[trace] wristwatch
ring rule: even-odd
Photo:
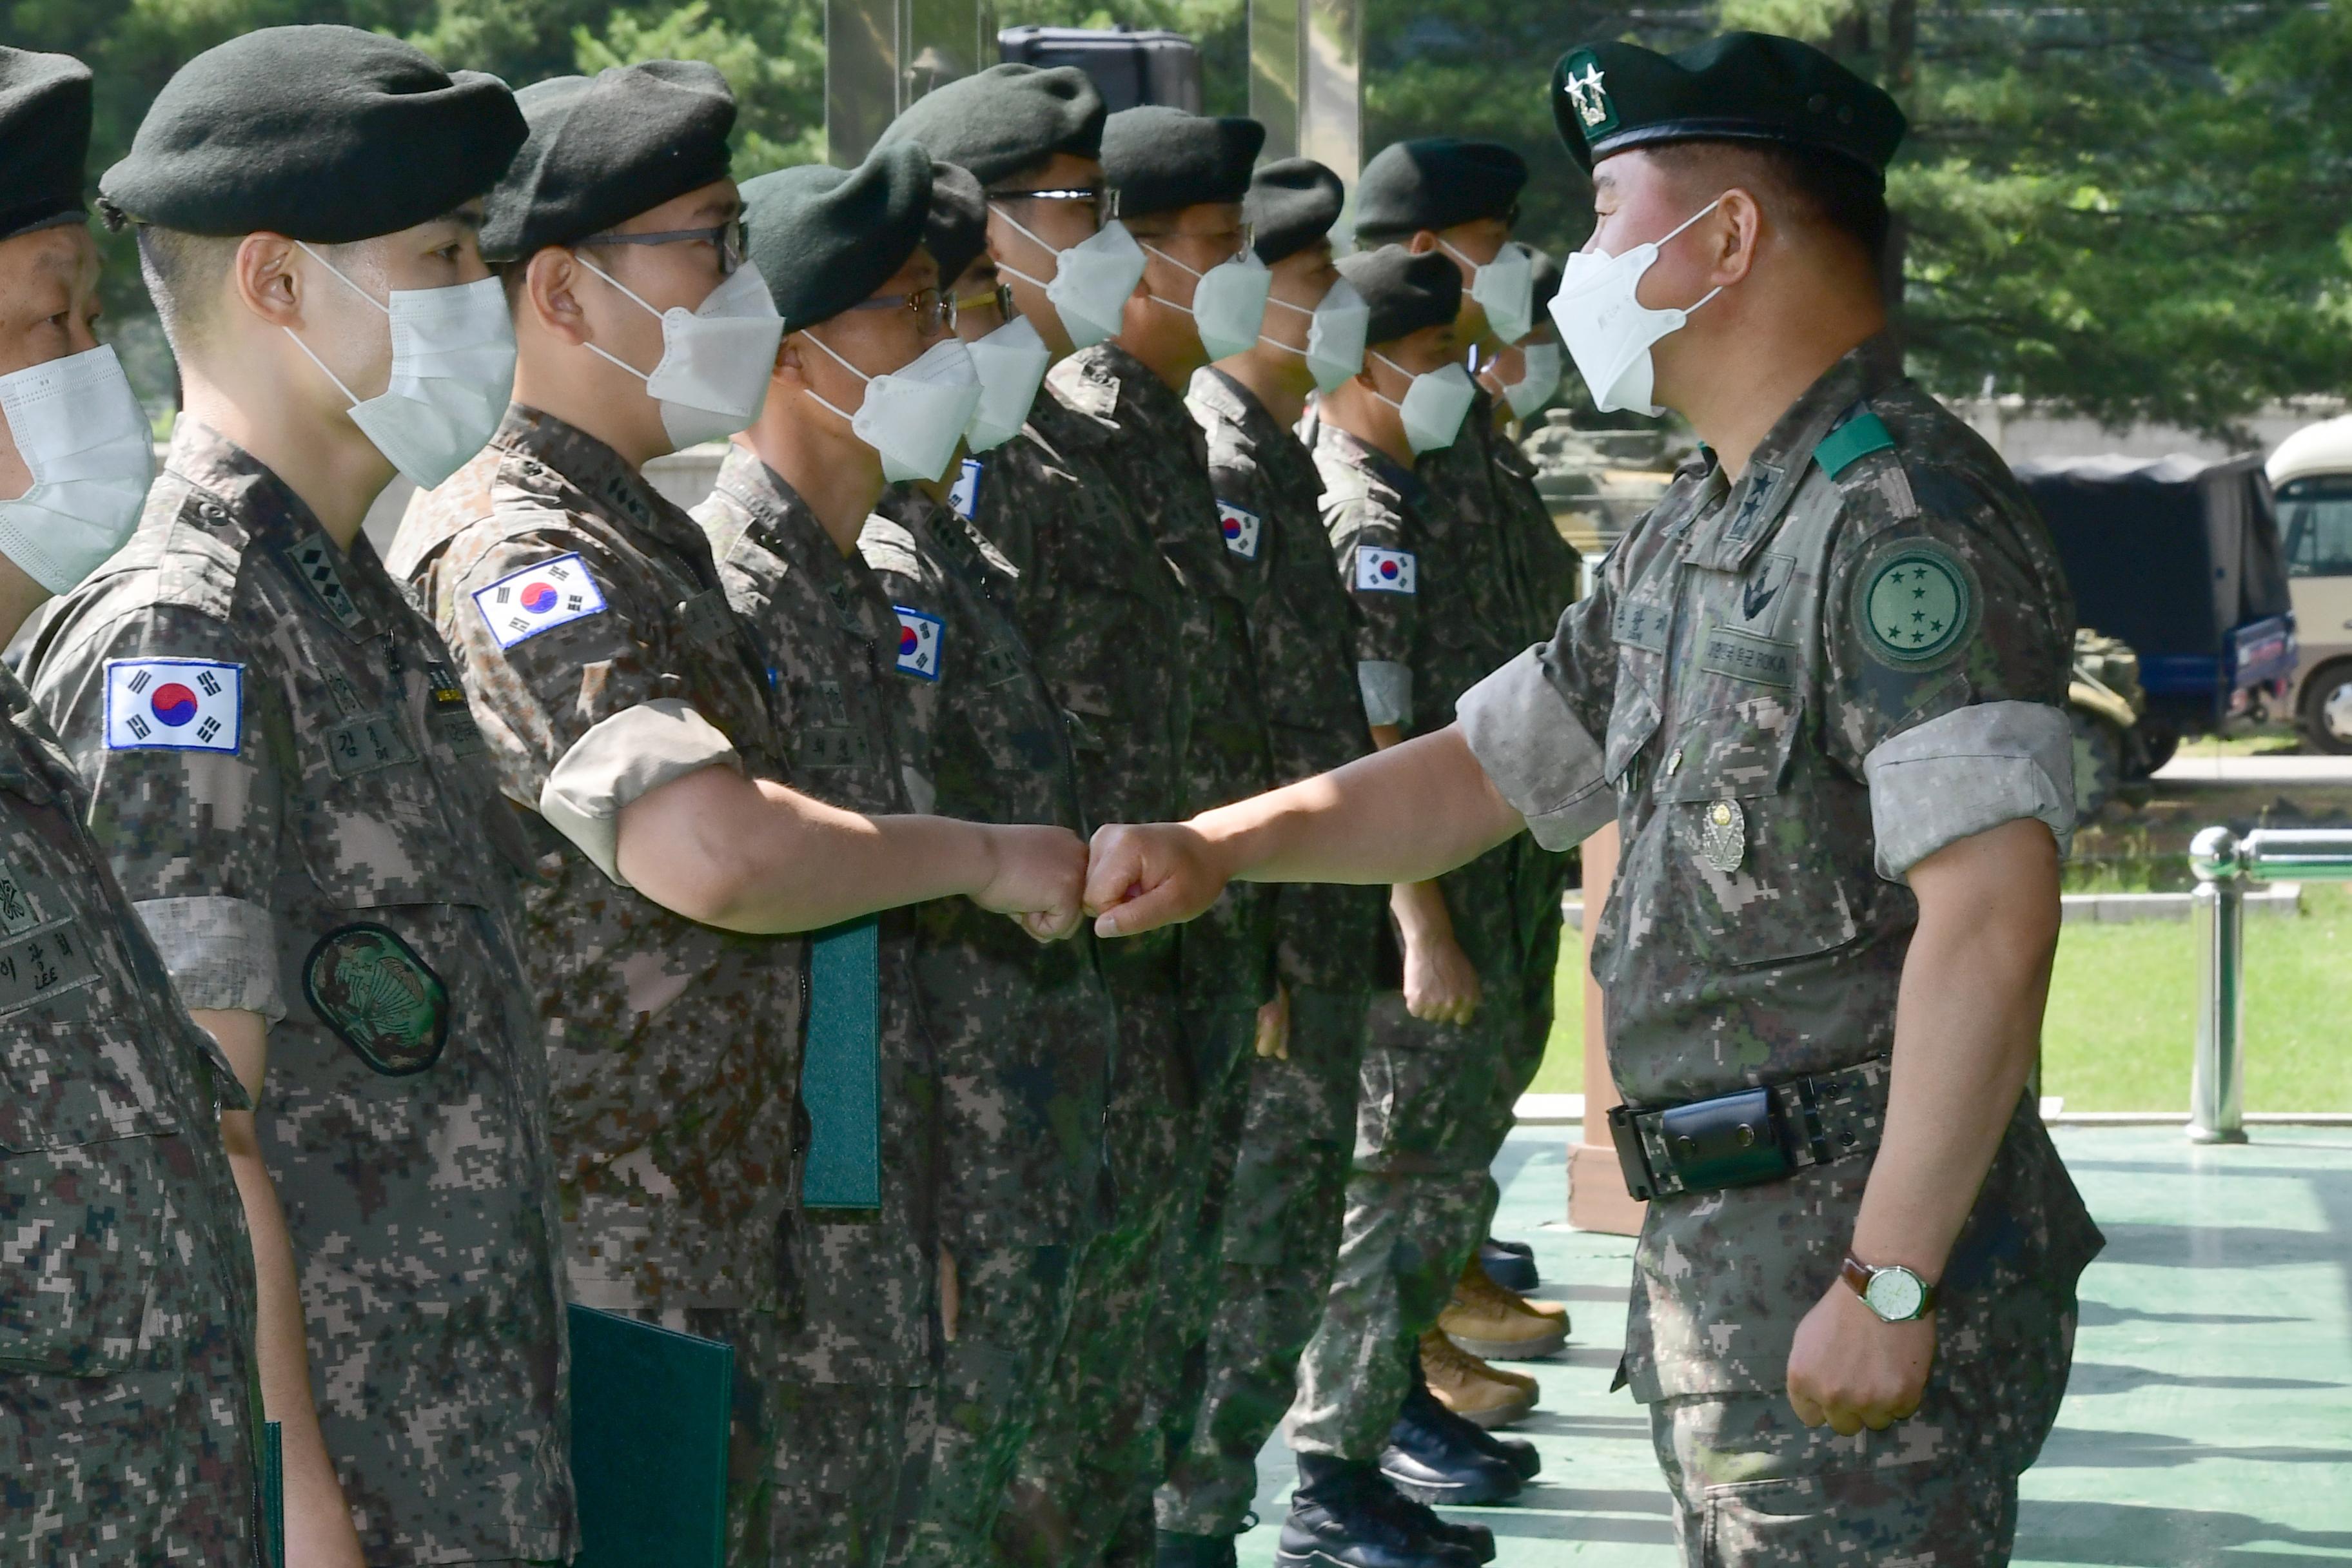
[[[1937,1296],[1935,1288],[1911,1268],[1899,1265],[1874,1268],[1848,1256],[1843,1262],[1841,1278],[1881,1321],[1892,1323],[1916,1321],[1934,1309]]]

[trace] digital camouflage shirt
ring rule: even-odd
[[[438,636],[408,605],[363,538],[341,550],[291,490],[256,458],[193,420],[183,420],[133,539],[47,616],[26,662],[29,684],[91,787],[90,824],[191,1008],[252,1011],[269,1021],[268,1070],[257,1128],[292,1236],[321,1427],[369,1556],[385,1563],[562,1555],[575,1542],[566,1448],[564,1347],[543,1046],[516,952],[513,888],[527,858]]]
[[[604,444],[553,416],[515,405],[484,452],[441,487],[412,502],[391,558],[447,637],[507,796],[526,809],[538,877],[525,889],[524,959],[546,1027],[571,1297],[593,1308],[643,1312],[689,1307],[789,1310],[792,1293],[781,1238],[793,1196],[804,942],[797,938],[742,936],[686,920],[617,879],[617,814],[632,800],[702,766],[731,765],[751,778],[787,779],[762,650],[729,607],[703,531]]]
[[[1608,997],[1610,1064],[1629,1103],[1661,1108],[1888,1058],[1916,902],[1903,877],[1943,846],[2018,818],[2040,817],[2063,842],[2072,824],[2071,733],[2064,712],[2074,613],[2043,525],[1997,456],[1929,395],[1878,364],[1884,343],[1848,354],[1782,415],[1736,483],[1702,455],[1611,556],[1594,593],[1565,614],[1550,641],[1518,656],[1462,702],[1462,728],[1476,756],[1542,842],[1565,848],[1614,816],[1621,831],[1620,870],[1595,932],[1593,969]],[[1638,1250],[1625,1365],[1638,1397],[1780,1390],[1795,1327],[1836,1279],[1873,1161],[1865,1154],[1811,1166],[1771,1184],[1654,1199]],[[2071,1307],[2075,1279],[2100,1242],[2029,1100],[2020,1104],[1947,1269],[1937,1321],[1940,1360],[1999,1358],[2017,1321]]]
[[[1355,673],[1357,613],[1333,565],[1318,505],[1323,485],[1312,458],[1294,432],[1280,426],[1251,391],[1214,368],[1202,368],[1193,378],[1186,403],[1206,440],[1208,468],[1232,584],[1243,602],[1267,733],[1272,784],[1286,784],[1336,769],[1373,751]],[[1382,889],[1329,884],[1268,885],[1275,910],[1279,975],[1291,986],[1346,992],[1372,989],[1386,917]]]
[[[733,444],[722,463],[716,490],[693,514],[707,533],[727,596],[767,654],[782,746],[795,789],[834,806],[871,815],[905,814],[910,807],[890,717],[889,668],[901,658],[902,626],[872,574],[856,555],[843,556],[806,503],[748,448]],[[877,917],[877,1035],[879,1068],[880,1206],[854,1217],[806,1210],[796,1226],[804,1315],[791,1342],[791,1363],[814,1383],[908,1384],[927,1381],[937,1303],[938,1088],[931,1040],[917,989],[913,956],[914,912],[901,908]]]
[[[1208,477],[1205,441],[1180,395],[1116,343],[1104,343],[1063,360],[1049,374],[1050,384],[1068,405],[1112,432],[1110,465],[1118,476],[1121,496],[1184,584],[1180,642],[1192,720],[1182,759],[1185,816],[1261,793],[1272,784],[1272,769],[1245,611]],[[1237,885],[1178,934],[1183,1004],[1189,1008],[1254,1008],[1272,996],[1272,896],[1262,885]]]
[[[1117,1025],[1088,932],[1046,945],[966,900],[939,900],[916,908],[916,970],[940,1058],[942,1233],[957,1252],[1072,1244],[1093,1214],[1108,1064]],[[1013,567],[969,523],[911,486],[888,492],[859,542],[903,629],[893,670],[892,712],[909,791],[922,808],[965,820],[1080,827],[1072,754],[1063,716],[1015,627]]]
[[[88,802],[68,760],[16,677],[0,667],[0,1560],[129,1567],[167,1560],[259,1566],[255,1301],[250,1244],[217,1125],[220,1110],[247,1103],[229,1066],[177,1001],[160,957],[83,822]]]

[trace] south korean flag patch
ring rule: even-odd
[[[929,681],[937,681],[940,678],[944,627],[941,619],[906,606],[893,606],[900,629],[895,667],[898,673]]]
[[[112,751],[148,750],[204,751],[235,754],[240,750],[243,668],[240,664],[181,658],[110,659],[106,666],[105,744]]]
[[[950,488],[948,496],[949,505],[958,517],[969,521],[975,518],[984,471],[983,460],[975,457],[967,457],[961,462],[957,477]]]
[[[508,575],[473,593],[473,599],[500,649],[507,649],[543,632],[603,613],[607,608],[604,595],[578,555],[569,553]]]
[[[1410,595],[1417,594],[1416,556],[1410,552],[1360,545],[1355,553],[1353,584],[1358,591],[1381,591]]]
[[[1256,560],[1259,552],[1262,525],[1258,515],[1220,500],[1217,503],[1223,543],[1231,553],[1246,560]]]

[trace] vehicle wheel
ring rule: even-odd
[[[2139,729],[2147,759],[2147,771],[2151,773],[2168,764],[2178,752],[2181,738],[2178,731],[2155,727],[2143,723]]]
[[[2341,662],[2325,667],[2305,680],[2300,704],[2299,723],[2307,742],[2318,751],[2336,754],[2352,753],[2352,662]]]
[[[2087,824],[2095,820],[2116,794],[2122,778],[2123,736],[2110,721],[2072,707],[2067,710],[2074,733],[2074,775],[2078,823]]]

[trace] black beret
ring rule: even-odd
[[[1452,323],[1458,314],[1463,295],[1460,268],[1440,250],[1416,254],[1394,244],[1339,258],[1337,268],[1370,306],[1366,342],[1373,345],[1392,342],[1427,327]]]
[[[1734,31],[1670,56],[1622,42],[1585,45],[1564,55],[1553,72],[1552,100],[1556,122],[1570,152],[1589,172],[1596,160],[1630,148],[1682,141],[1736,141],[1766,142],[1835,153],[1882,175],[1906,128],[1906,117],[1892,98],[1819,49],[1793,38]]]
[[[829,320],[866,299],[900,269],[924,242],[931,199],[932,162],[920,147],[904,144],[877,150],[856,170],[808,164],[758,176],[742,186],[748,249],[790,331]]]
[[[110,216],[196,234],[226,237],[268,230],[315,244],[346,243],[389,234],[439,216],[489,190],[523,141],[525,127],[512,93],[494,76],[446,71],[417,48],[394,38],[339,25],[264,27],[195,55],[166,81],[140,125],[128,154],[100,179],[101,204]]]
[[[1367,163],[1359,180],[1355,225],[1359,236],[1398,238],[1423,230],[1436,231],[1486,218],[1508,218],[1528,178],[1528,165],[1518,153],[1498,142],[1446,136],[1418,139],[1391,144]]]
[[[1337,174],[1314,160],[1297,156],[1270,163],[1256,170],[1244,201],[1244,214],[1255,230],[1255,247],[1260,260],[1271,264],[1300,251],[1326,237],[1345,206],[1345,187]]]
[[[81,216],[84,169],[92,120],[91,71],[79,60],[66,55],[27,52],[0,46],[0,239]]]
[[[1107,110],[1103,100],[1084,71],[1075,67],[1039,68],[1009,63],[940,86],[915,101],[885,129],[877,146],[910,140],[925,147],[933,158],[964,166],[987,187],[1065,153],[1088,159],[1099,158]]]
[[[940,268],[941,288],[949,288],[985,251],[988,215],[985,195],[977,178],[961,166],[946,163],[933,163],[930,174],[930,202],[924,243]]]
[[[1559,289],[1563,279],[1563,266],[1548,253],[1529,247],[1533,262],[1532,276],[1532,312],[1536,323],[1540,326],[1549,322],[1549,307]]]
[[[668,201],[728,177],[736,104],[721,73],[705,62],[661,59],[607,68],[592,77],[561,77],[532,84],[516,95],[530,134],[489,196],[480,242],[484,258],[496,262],[525,259],[544,247],[566,245],[611,228]]]
[[[1201,203],[1242,202],[1250,188],[1252,168],[1266,137],[1264,125],[1248,118],[1203,116],[1164,106],[1148,105],[1111,114],[1104,129],[1101,154],[1107,184],[1118,194],[1118,211],[1122,216],[1171,212]]]

